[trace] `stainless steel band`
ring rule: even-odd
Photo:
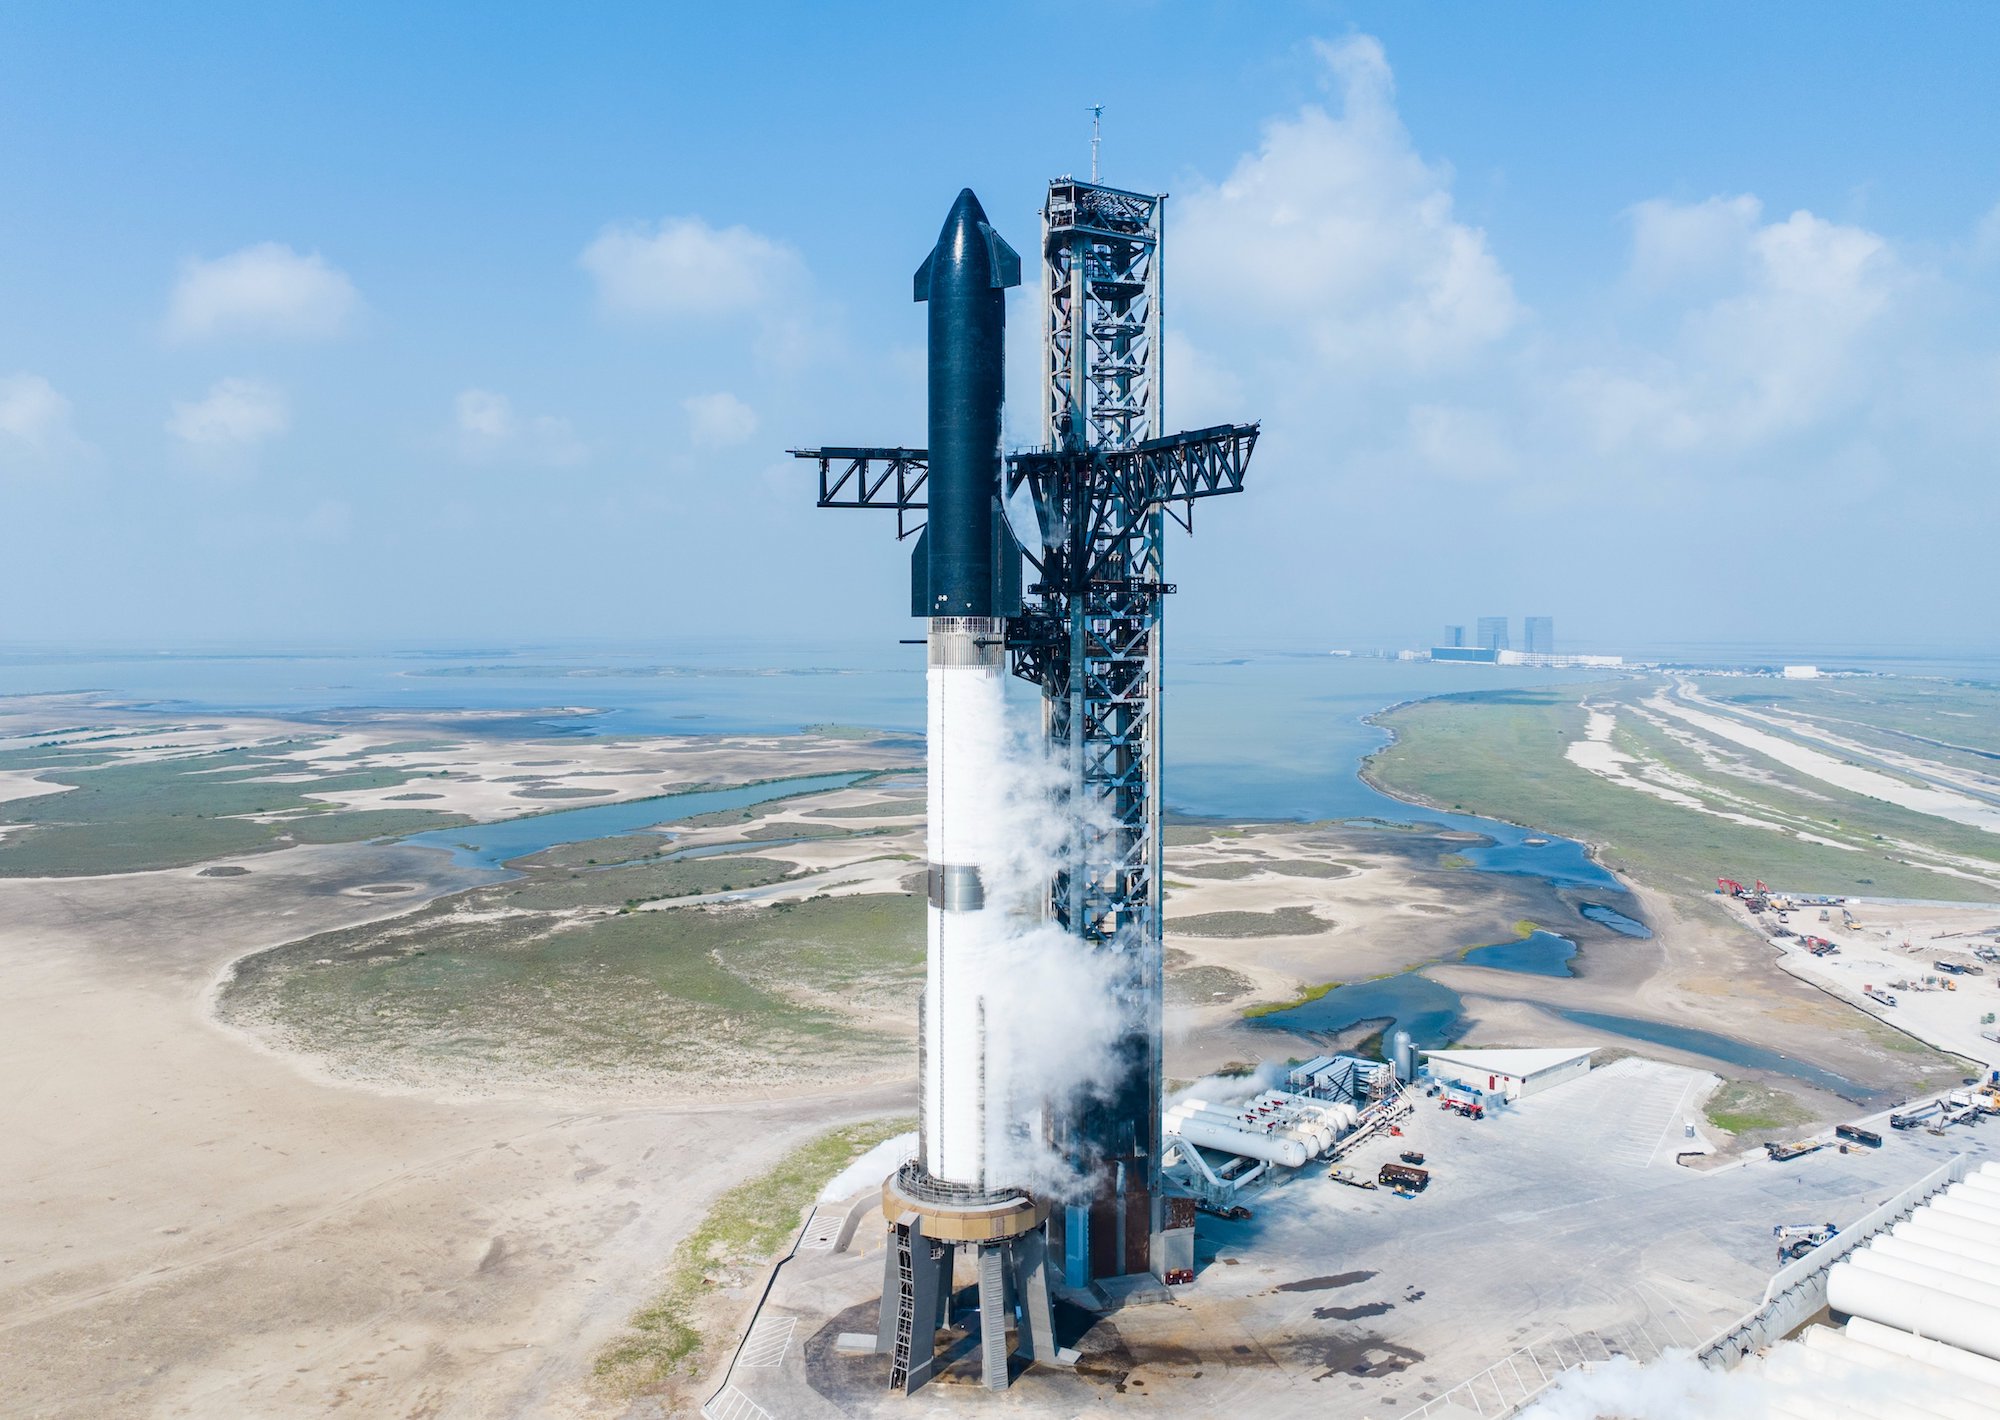
[[[939,617],[930,619],[927,640],[929,667],[974,667],[997,668],[1004,664],[1006,622],[999,618],[973,617]]]
[[[983,885],[977,868],[969,865],[947,865],[929,864],[928,869],[928,891],[930,904],[946,911],[967,912],[980,910],[984,904]]]

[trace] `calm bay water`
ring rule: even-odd
[[[844,787],[869,776],[861,772],[786,779],[717,790],[707,790],[558,811],[486,824],[444,829],[407,836],[403,842],[448,850],[460,864],[495,869],[508,861],[559,845],[591,841],[684,820],[708,812],[744,808],[774,799]],[[739,851],[741,844],[718,845],[715,851]]]

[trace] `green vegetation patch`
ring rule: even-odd
[[[329,811],[286,820],[278,828],[297,842],[308,843],[350,842],[466,825],[474,821],[465,815],[422,810],[381,810]]]
[[[674,1252],[661,1293],[631,1318],[625,1331],[598,1354],[593,1367],[596,1384],[615,1396],[632,1397],[654,1390],[680,1375],[699,1380],[707,1352],[718,1339],[703,1324],[703,1301],[725,1287],[743,1287],[790,1242],[823,1185],[869,1149],[914,1127],[914,1119],[900,1118],[847,1126],[827,1132],[792,1153],[774,1168],[726,1193]]]
[[[1235,860],[1175,865],[1175,871],[1186,877],[1221,880],[1241,880],[1259,873],[1271,873],[1283,876],[1319,879],[1339,879],[1353,876],[1356,870],[1342,863],[1305,859],[1283,859],[1279,860]]]
[[[1727,1080],[1710,1097],[1704,1107],[1706,1118],[1717,1128],[1732,1134],[1776,1130],[1810,1122],[1817,1117],[1801,1100],[1787,1092],[1749,1081]]]
[[[1721,746],[1752,769],[1770,772],[1777,784],[1718,772],[1640,718],[1631,705],[1660,687],[1651,680],[1604,685],[1516,689],[1442,697],[1398,708],[1377,718],[1397,738],[1368,761],[1366,778],[1391,792],[1449,808],[1530,824],[1599,846],[1606,866],[1650,884],[1695,893],[1712,891],[1717,876],[1758,877],[1798,892],[1985,900],[1993,891],[1982,884],[1939,874],[1901,860],[1873,835],[1907,839],[1952,852],[1994,858],[2000,849],[1991,836],[1810,781],[1799,782],[1815,799],[1787,786],[1788,770],[1732,745]],[[1852,843],[1862,851],[1851,851],[1699,812],[1605,780],[1567,760],[1565,750],[1584,730],[1583,699],[1618,711],[1618,747],[1651,755],[1700,782],[1751,803],[1716,801],[1720,809],[1793,817],[1804,830]]]
[[[1216,965],[1206,964],[1177,970],[1169,968],[1165,974],[1164,991],[1166,1000],[1171,1004],[1194,1006],[1212,1006],[1235,1000],[1249,993],[1253,985],[1249,978],[1236,971]]]
[[[860,835],[832,824],[803,822],[795,820],[780,820],[759,825],[745,832],[743,836],[746,841],[760,841],[784,839],[836,839]]]
[[[1169,935],[1220,938],[1314,935],[1332,931],[1335,924],[1319,917],[1306,907],[1290,906],[1267,912],[1241,911],[1223,911],[1168,919],[1165,929]]]
[[[665,861],[642,862],[625,866],[558,873],[544,873],[527,882],[505,887],[495,894],[507,907],[542,910],[593,907],[605,908],[632,907],[672,898],[748,889],[782,881],[799,871],[793,865],[779,860],[730,854]]]
[[[673,842],[664,834],[640,832],[557,845],[510,862],[509,866],[518,870],[569,869],[616,865],[676,851]]]
[[[1342,986],[1341,982],[1328,982],[1306,986],[1292,999],[1280,1002],[1264,1003],[1246,1008],[1243,1013],[1246,1020],[1279,1014],[1313,1003]]]
[[[560,1077],[686,1076],[720,1088],[823,1065],[830,1051],[858,1064],[888,1060],[907,1047],[860,1020],[861,1008],[916,986],[924,957],[923,902],[911,896],[875,894],[754,907],[577,913],[525,907],[522,899],[556,885],[529,882],[473,890],[401,917],[312,937],[243,960],[218,1002],[225,1019],[278,1036],[294,1048],[341,1059],[365,1075],[418,1081],[440,1072],[504,1086],[529,1086]]]
[[[177,867],[281,846],[288,837],[313,842],[348,841],[467,822],[460,817],[414,810],[341,812],[307,795],[401,786],[415,776],[395,769],[359,769],[297,782],[259,782],[275,775],[298,775],[303,765],[281,753],[311,744],[303,739],[256,746],[155,760],[79,765],[72,761],[48,772],[50,780],[75,786],[67,792],[0,803],[0,826],[14,826],[0,841],[0,876],[79,876]],[[260,823],[250,816],[299,815],[274,824]]]
[[[927,804],[923,798],[903,798],[873,802],[847,808],[829,807],[814,808],[806,811],[809,816],[829,818],[860,818],[917,816],[927,813]]]

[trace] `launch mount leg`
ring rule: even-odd
[[[921,1217],[907,1213],[890,1227],[877,1347],[891,1355],[890,1389],[912,1394],[931,1378],[935,1357],[935,1335],[941,1308],[947,1302],[951,1275],[952,1247],[923,1237]]]
[[[1057,1360],[1048,1277],[1046,1241],[1041,1230],[1034,1230],[1015,1239],[1011,1245],[1015,1292],[1020,1310],[1016,1352],[1027,1360],[1049,1362]]]
[[[1008,1259],[1006,1245],[981,1245],[978,1250],[978,1279],[980,1334],[983,1385],[990,1390],[1005,1390],[1009,1380],[1008,1363],[1006,1289],[1005,1277]]]

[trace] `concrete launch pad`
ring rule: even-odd
[[[1021,1415],[1208,1414],[1232,1407],[1263,1416],[1309,1415],[1396,1420],[1530,1344],[1570,1336],[1612,1351],[1645,1355],[1706,1340],[1755,1304],[1775,1266],[1771,1227],[1805,1218],[1847,1223],[1955,1153],[2000,1158],[2000,1129],[1890,1133],[1882,1148],[1841,1154],[1830,1148],[1786,1163],[1755,1157],[1701,1172],[1673,1162],[1712,1076],[1675,1066],[1627,1058],[1480,1122],[1443,1114],[1426,1098],[1401,1138],[1375,1140],[1346,1161],[1365,1177],[1403,1148],[1422,1149],[1434,1182],[1416,1198],[1344,1187],[1309,1167],[1251,1200],[1251,1220],[1199,1219],[1195,1283],[1136,1295],[1100,1316],[1070,1301],[1056,1308],[1057,1342],[1081,1352],[1074,1369],[1032,1368],[1000,1399],[982,1387],[970,1270],[962,1272],[936,1379],[914,1397],[885,1393],[889,1357],[841,1348],[843,1334],[873,1332],[881,1280],[880,1228],[842,1229],[853,1209],[879,1214],[875,1193],[820,1209],[779,1271],[724,1386],[705,1410],[711,1418],[969,1415],[999,1402]]]

